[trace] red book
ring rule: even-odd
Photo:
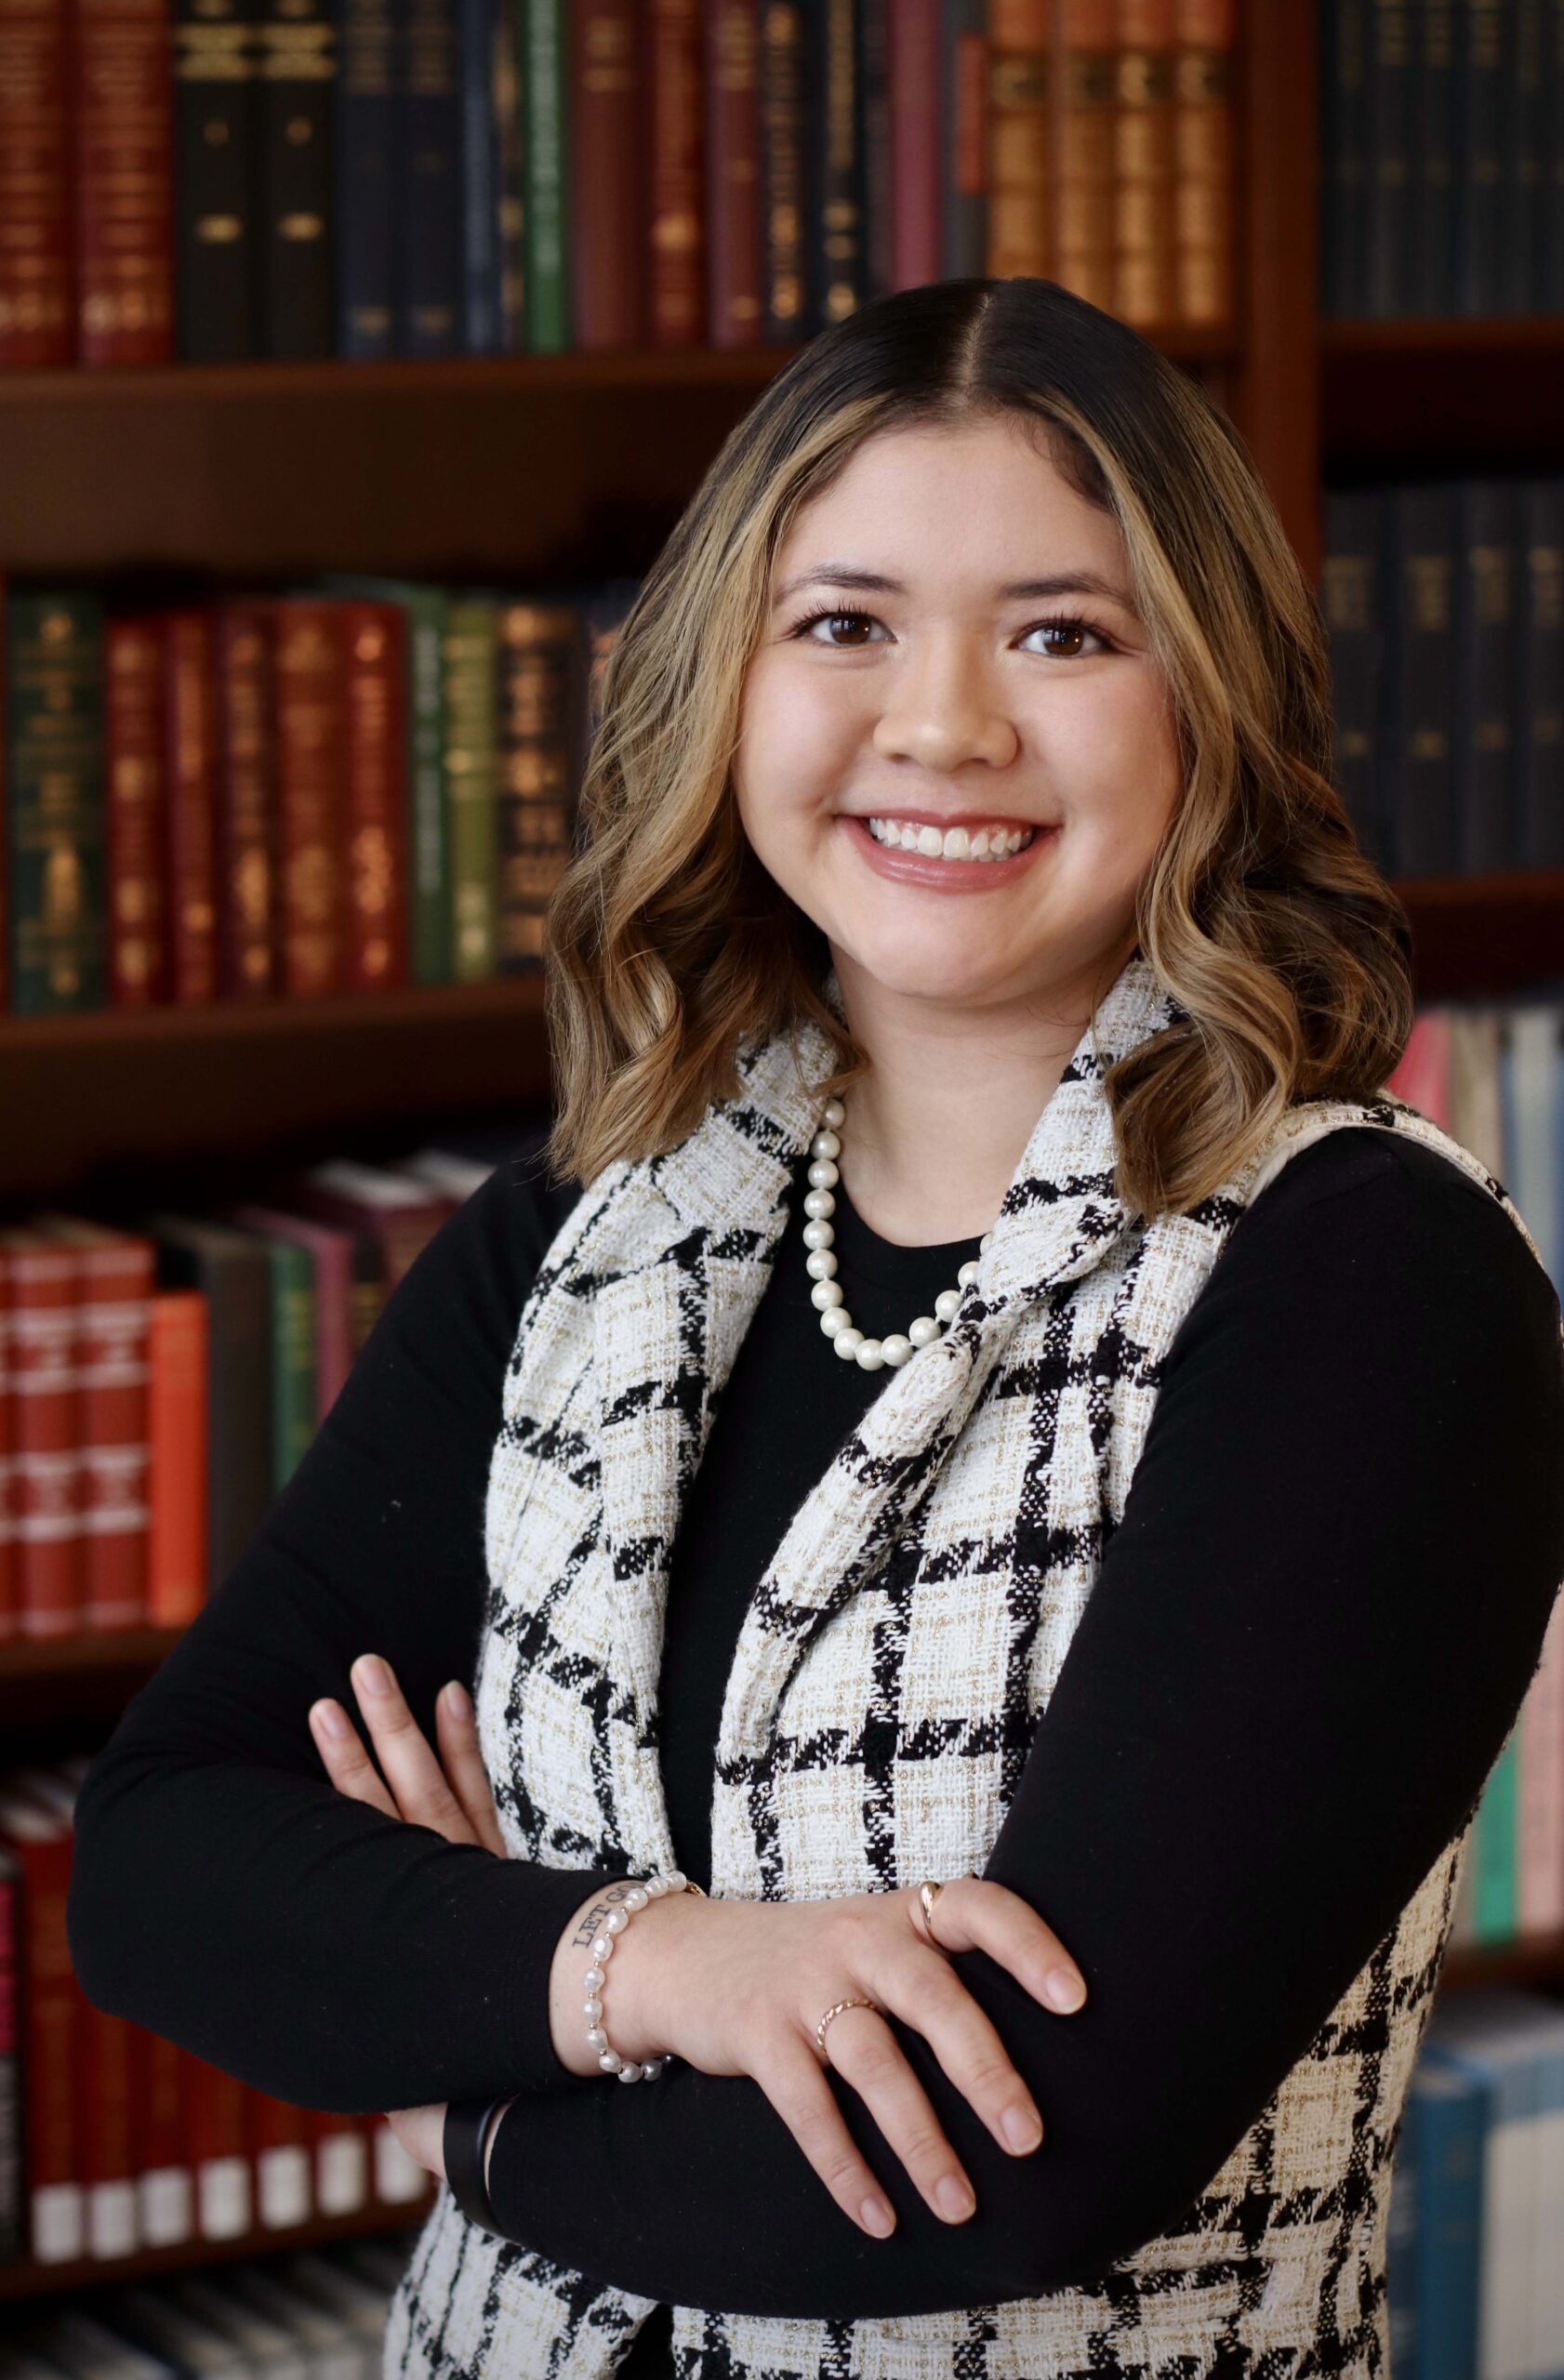
[[[900,0],[889,12],[889,70],[892,165],[892,288],[898,290],[925,284],[942,278],[940,123],[941,8],[938,0]]]
[[[138,2172],[139,2217],[142,2244],[147,2248],[177,2244],[192,2238],[194,2228],[192,2175],[189,2159],[186,2099],[188,2054],[178,2045],[143,2028],[132,2027],[132,2106]]]
[[[0,367],[66,365],[73,360],[70,251],[69,78],[66,0],[0,0]]]
[[[369,2144],[364,2117],[345,2113],[311,2110],[306,2114],[306,2134],[313,2153],[313,2187],[317,2212],[323,2216],[357,2212],[367,2204],[369,2196]]]
[[[171,995],[176,1004],[206,1004],[217,998],[216,710],[211,625],[205,612],[181,610],[166,618],[166,745],[167,777],[167,859]]]
[[[67,1216],[45,1214],[35,1223],[49,1238],[76,1251],[80,1265],[75,1357],[82,1459],[83,1545],[80,1572],[83,1625],[91,1631],[142,1624],[148,1617],[149,1455],[148,1413],[149,1328],[155,1260],[152,1239]]]
[[[697,0],[648,0],[648,20],[644,39],[646,64],[646,130],[649,202],[648,299],[650,338],[655,347],[695,347],[702,341],[706,298],[701,10]]]
[[[171,36],[168,0],[73,0],[78,360],[88,366],[166,363],[173,357],[172,153]]]
[[[274,729],[272,605],[265,600],[219,602],[213,612],[217,694],[217,795],[219,974],[223,997],[240,999],[270,998],[277,987],[276,764]]]
[[[187,1622],[205,1604],[207,1589],[207,1441],[209,1405],[209,1309],[205,1293],[192,1288],[155,1289],[150,1301],[148,1349],[149,1528],[147,1616],[152,1625],[171,1626]]]
[[[193,2171],[198,2236],[208,2240],[242,2237],[253,2228],[252,2175],[246,2137],[245,2084],[193,2054],[187,2052],[187,2094],[186,2106],[188,2157]]]
[[[342,605],[345,662],[345,985],[351,989],[401,987],[409,981],[405,697],[405,619],[397,604],[351,601]]]
[[[252,2087],[245,2091],[246,2139],[255,2175],[257,2223],[264,2229],[289,2229],[307,2222],[314,2211],[310,2148],[304,2109]]]
[[[113,1006],[141,1006],[168,999],[169,985],[164,863],[166,826],[164,706],[164,639],[160,622],[147,618],[110,619],[105,629],[104,714],[106,753],[109,980]]]
[[[8,1270],[0,1257],[0,1642],[20,1633],[20,1592],[17,1514],[18,1498],[15,1447],[15,1400],[11,1379],[12,1363]]]
[[[276,604],[276,714],[281,910],[282,988],[290,998],[326,995],[339,989],[342,972],[340,789],[345,721],[345,660],[340,602],[288,597]]]
[[[21,1634],[38,1637],[70,1634],[81,1627],[81,1424],[75,1367],[76,1308],[79,1301],[77,1256],[34,1230],[15,1226],[0,1233],[0,1269],[5,1275],[14,1427],[18,1593]]]
[[[70,1963],[65,1917],[71,1861],[71,1832],[64,1821],[34,1801],[9,1776],[0,1780],[0,1834],[14,1854],[20,1878],[20,2030],[23,2067],[23,2157],[30,2253],[42,2263],[73,2261],[86,2253],[85,2204],[80,2150],[81,2113],[76,2105],[75,2039],[81,1998]]]
[[[574,345],[580,350],[633,350],[643,340],[643,227],[647,200],[643,156],[642,46],[638,37],[637,0],[577,0],[570,11],[568,152],[571,159],[571,313]]]
[[[714,348],[745,349],[762,344],[762,222],[759,161],[756,23],[751,0],[712,0],[705,12],[704,88],[706,117],[706,226],[709,264],[708,343]]]

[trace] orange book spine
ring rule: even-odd
[[[1175,0],[1118,0],[1118,110],[1115,129],[1115,313],[1137,328],[1173,322],[1177,308],[1173,81]]]
[[[164,656],[161,626],[152,619],[111,619],[105,628],[105,718],[110,1000],[114,1006],[139,1006],[165,1001],[168,996],[167,944],[163,855],[166,826],[166,787],[164,747]]]
[[[706,302],[703,185],[701,15],[698,0],[649,0],[649,20],[643,34],[647,62],[646,100],[649,186],[648,272],[651,342],[656,347],[694,347],[701,341]]]
[[[352,989],[402,987],[409,980],[404,700],[405,617],[397,605],[353,602],[344,604],[344,645],[346,655],[346,983]]]
[[[1233,320],[1233,202],[1236,0],[1176,0],[1174,140],[1176,166],[1177,319],[1185,324],[1223,325]]]
[[[1051,0],[990,0],[987,142],[989,171],[987,271],[991,277],[1052,275],[1054,247],[1050,181],[1052,52]]]
[[[145,2029],[133,2026],[131,2071],[133,2120],[140,2238],[145,2248],[179,2244],[193,2235],[193,2196],[187,2139],[186,2086],[186,2053],[175,2043]]]
[[[1115,0],[1055,0],[1052,134],[1055,244],[1054,279],[1093,305],[1111,311],[1115,298],[1116,204],[1116,137],[1118,63]]]
[[[13,1382],[8,1266],[0,1255],[0,1642],[19,1634],[21,1631],[16,1450],[16,1412]]]
[[[206,1600],[207,1471],[209,1327],[207,1299],[194,1289],[155,1289],[150,1302],[148,1377],[149,1503],[148,1618],[156,1626],[174,1626],[188,1623]]]
[[[283,989],[291,998],[328,995],[340,987],[342,953],[339,818],[344,705],[341,606],[329,601],[285,599],[277,603],[277,737],[282,912]]]
[[[148,1617],[148,1341],[154,1260],[152,1241],[134,1234],[115,1235],[107,1244],[80,1249],[84,1294],[79,1319],[77,1368],[82,1414],[84,1537],[82,1580],[85,1624],[90,1629],[113,1629],[142,1623]]]
[[[81,1625],[81,1429],[75,1349],[79,1297],[77,1259],[73,1251],[52,1246],[40,1234],[18,1228],[0,1234],[0,1259],[9,1282],[7,1299],[14,1421],[18,1589],[20,1629],[24,1636],[53,1637],[73,1633]]]
[[[200,611],[171,614],[166,624],[166,701],[169,895],[172,998],[179,1004],[204,1004],[217,998],[217,944],[215,691],[210,622]]]
[[[71,1857],[71,1835],[60,1821],[8,1797],[0,1811],[0,1826],[20,1869],[20,1958],[25,2183],[31,2254],[39,2262],[69,2262],[86,2252],[75,2042],[81,1998],[71,1965],[65,1919]]]
[[[70,121],[68,102],[68,38],[66,0],[0,0],[0,366],[60,366],[73,362],[70,245]]]
[[[171,39],[167,0],[73,0],[78,361],[88,365],[157,364],[173,359]]]

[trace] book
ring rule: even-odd
[[[246,362],[260,352],[260,100],[258,0],[172,0],[174,206],[178,349],[182,361],[206,364]]]
[[[149,364],[171,361],[174,351],[171,44],[167,0],[69,0],[73,113],[74,272],[78,360],[88,366]]]
[[[100,686],[102,614],[99,599],[84,591],[12,593],[5,599],[5,691],[0,705],[5,734],[8,977],[11,1010],[26,1016],[101,1007],[106,988],[105,840]]]
[[[263,197],[263,237],[261,245],[261,352],[271,359],[306,359],[331,355],[335,331],[335,240],[332,145],[336,65],[333,25],[328,0],[261,0],[259,135]]]

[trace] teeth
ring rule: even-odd
[[[886,846],[948,860],[991,860],[1014,854],[1033,840],[1036,828],[979,828],[972,833],[960,825],[942,831],[932,825],[921,826],[873,815],[867,822],[874,840]]]

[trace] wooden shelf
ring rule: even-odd
[[[1491,994],[1497,998],[1564,976],[1564,870],[1535,870],[1478,877],[1398,879],[1394,887],[1408,913],[1412,929],[1417,995],[1421,1001]]]
[[[1471,1984],[1531,1984],[1557,1982],[1564,1987],[1564,1932],[1490,1947],[1462,1946],[1450,1950],[1441,1977],[1440,1988],[1459,1989]]]
[[[1564,317],[1469,319],[1455,317],[1380,322],[1332,320],[1319,326],[1322,473],[1332,480],[1405,474],[1421,469],[1475,474],[1502,470],[1550,472],[1558,469],[1564,411]]]
[[[191,2240],[169,2247],[148,2249],[122,2260],[81,2259],[67,2263],[39,2264],[28,2257],[0,2268],[0,2304],[57,2294],[71,2295],[89,2285],[131,2281],[269,2254],[311,2248],[336,2241],[404,2230],[423,2222],[433,2199],[432,2188],[403,2209],[378,2203],[349,2215],[319,2217],[290,2229],[251,2232],[232,2241]]]

